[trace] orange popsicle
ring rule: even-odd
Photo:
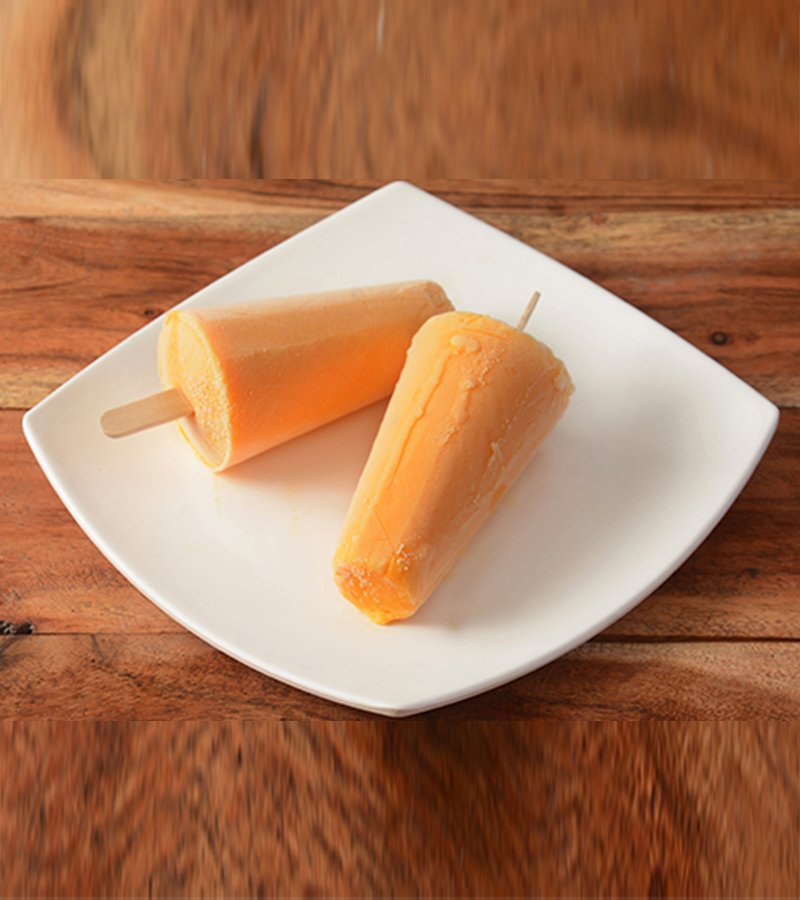
[[[547,347],[524,332],[483,315],[451,311],[427,320],[415,337],[349,508],[334,559],[334,578],[342,594],[378,624],[411,616],[427,599],[562,416],[574,388],[566,369]]]
[[[166,317],[158,345],[159,370],[164,390],[178,388],[194,412],[180,419],[180,428],[200,459],[217,472],[388,395],[399,377],[411,339],[425,319],[453,308],[441,287],[433,282],[420,281],[213,307],[172,310]]]

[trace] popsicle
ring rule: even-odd
[[[333,562],[334,578],[341,594],[380,625],[410,616],[424,603],[564,414],[574,387],[563,363],[544,345],[525,332],[487,316],[463,312],[450,312],[430,318],[416,334],[347,513]]]
[[[106,413],[101,422],[106,433],[116,437],[171,419],[179,419],[180,429],[200,459],[214,471],[222,471],[261,452],[389,395],[398,379],[414,332],[431,316],[453,309],[443,289],[432,281],[416,281],[212,307],[179,309],[167,313],[158,342],[158,366],[164,392]],[[131,410],[143,425],[130,424]]]

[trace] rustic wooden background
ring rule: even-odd
[[[375,186],[374,184],[0,185],[0,735],[0,893],[5,897],[498,895],[519,896],[796,896],[800,894],[797,726],[779,723],[344,722],[208,722],[201,719],[357,718],[352,711],[291,691],[224,658],[176,627],[127,585],[80,533],[44,480],[20,436],[21,413],[94,358],[185,295]],[[796,178],[800,173],[798,6],[794,0],[703,2],[688,0],[411,2],[277,3],[187,0],[0,0],[0,177],[639,177]],[[798,557],[800,348],[797,185],[780,184],[429,184],[425,185],[613,289],[714,356],[783,406],[779,433],[748,488],[706,544],[651,598],[589,645],[511,686],[435,714],[441,718],[796,718],[800,712]],[[8,719],[150,717],[192,722],[13,722]]]
[[[798,726],[775,723],[172,723],[5,723],[0,724],[3,759],[0,810],[4,897],[506,896],[535,897],[797,897],[800,886]]]
[[[800,33],[796,0],[435,0],[0,0],[0,177],[615,177],[723,177],[783,178],[800,176]]]

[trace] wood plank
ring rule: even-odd
[[[744,638],[800,638],[800,562],[795,548],[800,545],[800,477],[797,472],[796,455],[800,439],[800,410],[784,410],[775,439],[752,478],[730,511],[695,554],[655,593],[605,632],[603,638],[623,639],[712,638],[740,636]],[[0,619],[18,626],[31,622],[37,633],[124,633],[181,632],[181,628],[141,595],[105,560],[69,515],[41,472],[21,433],[21,412],[0,412],[0,495],[4,514],[0,519],[1,568]]]
[[[757,719],[796,720],[800,714],[800,643],[774,641],[754,642],[738,640],[713,642],[625,644],[591,642],[579,648],[542,669],[497,690],[434,713],[436,718],[471,718],[631,720],[753,720]]]
[[[317,698],[268,678],[219,653],[192,635],[185,634],[10,635],[0,639],[0,717],[18,719],[305,719],[312,718],[352,720],[377,717]],[[581,719],[623,721],[654,719],[731,720],[792,720],[800,717],[800,641],[740,641],[651,643],[589,643],[533,673],[478,697],[425,714],[422,718],[481,720],[508,719]]]
[[[26,722],[0,724],[0,751],[16,776],[5,780],[0,798],[0,838],[5,849],[4,888],[13,896],[499,896],[792,896],[798,879],[798,824],[797,727],[768,723],[431,723],[398,727],[383,723],[238,723]]]
[[[773,0],[765,10],[745,0],[709,5],[679,0],[603,4],[579,0],[566,7],[558,0],[524,3],[478,0],[407,0],[390,8],[351,0],[299,9],[293,4],[228,4],[199,0],[166,5],[156,0],[119,0],[111,5],[62,0],[5,0],[0,42],[0,105],[4,110],[3,177],[177,177],[196,176],[389,177],[399,172],[428,177],[498,175],[533,177],[796,177],[799,171],[795,122],[788,110],[797,110],[797,15],[794,0]]]
[[[596,180],[586,179],[532,180],[508,179],[412,179],[419,187],[472,212],[510,213],[542,211],[567,214],[637,211],[694,212],[796,208],[800,194],[800,182],[787,180],[685,179],[610,179]],[[360,182],[369,186],[373,182]]]
[[[59,718],[68,719],[216,719],[220,718],[285,719],[329,718],[344,719],[371,718],[349,708],[314,697],[266,677],[221,654],[191,634],[133,634],[11,635],[0,639],[0,718],[29,719]]]
[[[0,183],[0,218],[97,219],[173,222],[177,219],[218,219],[217,226],[242,227],[242,220],[248,218],[250,227],[258,227],[257,216],[296,213],[322,215],[335,211],[388,183],[387,179],[186,179],[182,181],[105,179],[75,180],[53,179],[28,179]],[[800,181],[714,179],[548,180],[492,179],[408,179],[411,183],[473,213],[547,212],[569,214],[633,211],[700,212],[797,208],[800,203]]]
[[[216,227],[259,227],[259,216],[322,216],[349,204],[390,182],[385,179],[320,180],[190,179],[181,181],[108,179],[83,181],[56,179],[31,179],[23,181],[7,181],[0,183],[0,219],[39,218],[62,221],[115,220],[134,223],[216,219]],[[800,201],[800,181],[686,180],[615,180],[425,179],[411,178],[409,182],[475,214],[515,216],[538,213],[573,216],[614,212],[730,213],[798,208]]]
[[[99,355],[170,306],[325,214],[273,211],[262,215],[157,218],[157,231],[148,219],[87,217],[0,219],[0,260],[5,276],[0,296],[7,326],[0,334],[0,405],[10,409],[30,406]],[[800,262],[794,249],[800,222],[800,202],[796,208],[722,212],[627,212],[568,215],[554,212],[492,213],[483,218],[615,292],[697,346],[779,404],[787,407],[800,405],[800,375],[793,360],[800,347],[800,318],[797,314]]]
[[[4,889],[12,896],[437,896],[794,896],[799,872],[797,725],[774,723],[405,723],[266,723],[0,722],[0,754],[15,777],[5,779],[0,797],[0,840],[4,849]]]
[[[253,228],[258,228],[260,217],[302,215],[310,217],[324,215],[368,193],[373,188],[368,185],[338,185],[322,181],[283,182],[239,180],[182,181],[105,179],[78,180],[56,179],[30,179],[23,181],[5,181],[0,184],[0,219],[34,218],[57,219],[64,223],[75,218],[81,221],[93,220],[150,223],[216,219],[216,228],[224,228],[227,221],[235,228],[241,228],[244,220]]]

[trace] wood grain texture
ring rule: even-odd
[[[439,0],[364,0],[255,2],[216,0],[3,0],[0,54],[0,105],[4,109],[1,177],[493,177],[796,177],[800,171],[797,124],[799,48],[796,5],[792,0],[707,2],[699,5],[690,0],[622,0],[613,4],[584,0]]]
[[[0,638],[0,707],[5,718],[33,721],[44,718],[137,720],[308,719],[369,720],[379,717],[311,696],[260,674],[232,660],[188,633],[40,635],[10,634]],[[765,720],[792,721],[800,718],[800,648],[796,641],[736,641],[588,642],[539,670],[479,696],[411,718],[473,721],[542,719],[614,721],[666,720]]]
[[[239,264],[374,189],[380,182],[230,181],[190,182],[46,181],[0,185],[0,430],[0,715],[145,718],[359,718],[359,714],[288,688],[230,661],[186,633],[129,585],[87,540],[58,499],[23,441],[22,412],[75,372],[169,307]],[[601,182],[425,181],[421,186],[519,237],[613,290],[770,395],[783,409],[777,434],[751,481],[706,542],[660,589],[588,645],[532,675],[433,716],[460,718],[795,718],[798,714],[798,638],[800,634],[800,409],[800,258],[796,255],[800,184],[781,182]]]
[[[800,879],[797,727],[763,723],[645,723],[627,726],[610,723],[115,723],[0,723],[0,838],[4,853],[4,897],[340,896],[714,896],[725,897],[796,896]]]

